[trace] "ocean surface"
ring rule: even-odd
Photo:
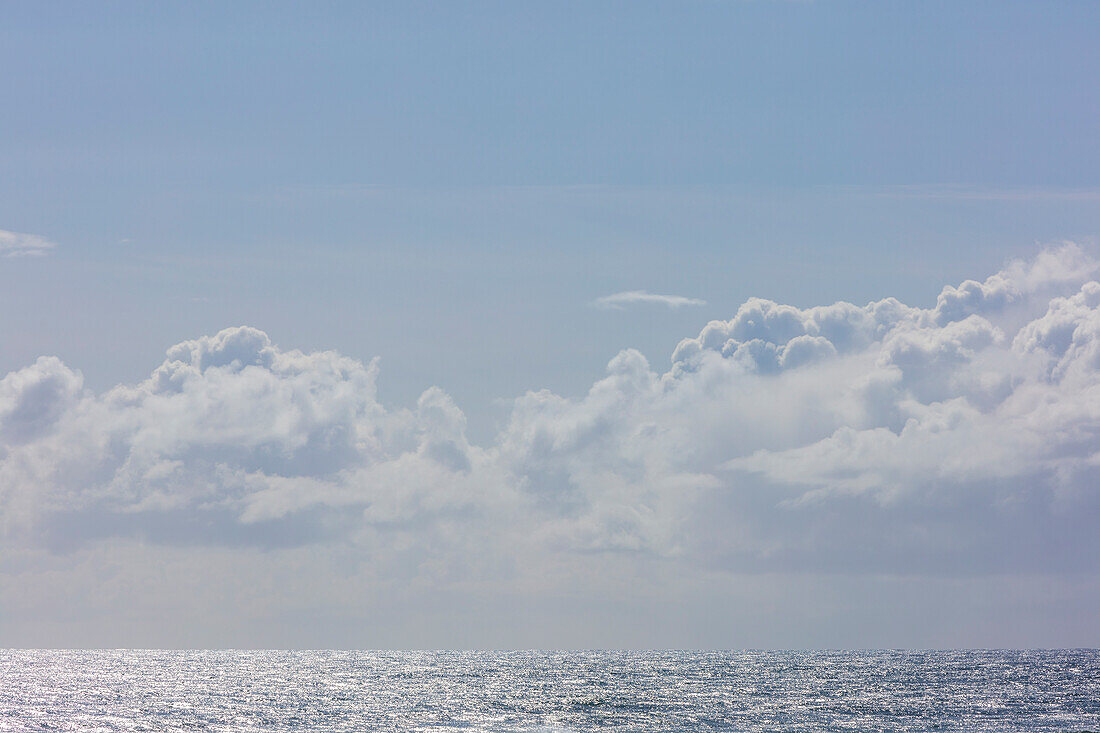
[[[4,650],[0,652],[0,730],[102,730],[341,731],[345,730],[522,731],[1100,731],[1100,650],[1021,651],[713,652],[378,652],[356,651],[80,651]]]

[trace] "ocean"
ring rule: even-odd
[[[310,651],[0,650],[0,730],[184,731],[860,731],[1100,731],[1100,650],[1010,651],[663,651],[643,652],[573,651],[455,652]]]

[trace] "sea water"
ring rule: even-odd
[[[1093,650],[1024,651],[708,652],[497,652],[0,650],[0,730],[183,730],[262,731],[413,730],[450,731],[1071,731],[1100,730],[1100,652]]]

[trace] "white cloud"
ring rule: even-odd
[[[675,309],[684,306],[701,306],[706,304],[704,300],[675,295],[666,295],[650,293],[643,290],[621,292],[601,297],[593,301],[593,305],[603,308],[616,309],[623,309],[627,306],[638,304],[654,304],[663,305]]]
[[[668,371],[656,370],[638,351],[623,350],[584,396],[573,400],[542,390],[519,396],[500,435],[488,446],[470,443],[460,406],[433,386],[409,409],[386,408],[375,393],[378,366],[333,353],[280,349],[263,331],[241,326],[179,344],[145,380],[96,394],[84,388],[80,374],[50,356],[0,379],[0,544],[11,552],[85,553],[120,541],[223,552],[292,552],[308,575],[310,546],[324,545],[375,576],[435,587],[458,581],[494,588],[547,584],[569,587],[594,558],[618,557],[622,569],[648,558],[686,573],[788,571],[950,575],[1081,571],[1100,550],[1095,524],[1100,510],[1100,294],[1096,261],[1071,244],[1007,266],[988,279],[945,288],[934,307],[923,310],[889,299],[861,306],[846,303],[803,309],[751,298],[728,321],[713,321],[677,347]]]
[[[47,254],[57,245],[41,236],[4,230],[0,230],[0,256],[7,257],[40,256]]]

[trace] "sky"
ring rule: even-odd
[[[1087,2],[599,2],[0,3],[0,647],[712,648],[1053,647],[1100,646],[1100,474],[1100,46],[1100,5]]]

